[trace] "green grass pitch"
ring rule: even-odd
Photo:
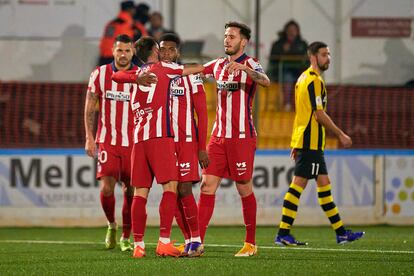
[[[106,230],[102,228],[0,228],[0,275],[60,275],[64,274],[73,275],[222,275],[414,275],[414,226],[366,226],[352,227],[353,230],[365,230],[367,235],[361,240],[341,246],[336,244],[334,232],[328,227],[294,227],[293,234],[300,240],[309,242],[309,246],[297,248],[280,248],[273,244],[276,227],[258,227],[257,232],[258,255],[250,258],[235,258],[234,254],[241,248],[244,237],[244,229],[241,225],[232,227],[209,227],[206,238],[205,255],[199,258],[160,258],[155,256],[155,246],[158,235],[158,228],[154,227],[147,228],[145,240],[147,255],[144,259],[133,259],[130,253],[123,253],[118,248],[111,250],[104,250],[103,240]],[[172,238],[182,242],[181,234],[178,229],[174,227]]]

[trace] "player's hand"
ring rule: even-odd
[[[339,138],[341,144],[346,148],[348,148],[352,146],[352,140],[349,136],[344,133],[345,134],[340,135]]]
[[[296,160],[297,154],[297,150],[294,148],[291,150],[290,157],[292,160]]]
[[[93,158],[97,157],[96,156],[96,152],[97,150],[95,142],[93,139],[87,139],[85,145],[85,151],[87,155]]]
[[[136,83],[143,86],[151,86],[151,84],[157,83],[158,80],[156,75],[152,73],[148,72],[142,72],[137,76]]]
[[[236,73],[240,71],[244,71],[247,70],[247,66],[244,65],[233,61],[227,65],[227,69],[230,75],[231,74]]]
[[[207,152],[204,150],[199,150],[198,154],[199,160],[200,165],[202,169],[204,169],[208,167],[210,161],[209,160]]]

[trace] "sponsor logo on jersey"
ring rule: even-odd
[[[185,90],[184,87],[180,87],[174,86],[175,87],[171,87],[170,90],[171,95],[176,96],[183,96],[185,94]]]
[[[189,173],[184,173],[190,171],[191,167],[190,162],[184,162],[179,164],[180,168],[181,176],[183,176]]]
[[[236,165],[238,168],[246,168],[247,164],[246,166],[246,162],[237,162]]]
[[[180,163],[180,167],[184,169],[184,168],[188,168],[186,169],[190,168],[190,162],[185,162],[187,163]]]
[[[118,101],[130,101],[130,93],[117,91],[106,91],[105,96],[108,99]]]
[[[247,165],[245,161],[241,162],[236,162],[236,170],[239,176],[240,176],[246,173],[247,171]]]
[[[190,79],[193,84],[203,84],[203,81],[200,75],[201,74],[198,74],[194,75],[190,75]]]
[[[322,106],[322,100],[320,96],[317,96],[315,100],[316,100],[316,105],[318,106]]]
[[[140,106],[139,102],[136,102],[131,105],[132,110],[137,118],[138,118],[146,114],[147,113],[151,113],[153,111],[152,108],[148,107],[141,109],[140,110]]]
[[[217,89],[222,90],[235,91],[239,90],[239,83],[235,81],[219,81],[221,80],[217,81]]]

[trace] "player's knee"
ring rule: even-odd
[[[250,195],[253,191],[253,189],[251,181],[244,181],[242,182],[238,181],[236,185],[238,192],[241,197],[244,197]]]
[[[162,183],[163,191],[164,192],[170,192],[177,193],[177,188],[178,184],[177,181],[168,181],[170,182]]]
[[[215,194],[220,184],[221,180],[221,178],[219,177],[208,175],[203,175],[203,176],[200,188],[201,192],[205,194]]]
[[[124,185],[123,188],[124,194],[127,196],[133,196],[134,194],[134,187],[133,187],[129,185]]]
[[[101,187],[101,191],[104,196],[110,196],[115,192],[107,186],[102,185],[104,186]]]
[[[179,184],[178,185],[178,193],[179,197],[184,197],[192,194],[192,183],[181,183]]]
[[[105,196],[109,196],[113,194],[114,193],[114,189],[115,187],[116,181],[110,177],[102,177],[101,180],[101,191],[104,195]]]
[[[207,181],[203,180],[200,187],[201,192],[205,194],[214,194],[216,189],[214,187],[214,185],[213,185]]]

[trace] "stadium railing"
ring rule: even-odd
[[[40,83],[0,82],[0,148],[83,148],[85,136],[83,122],[83,113],[86,87],[85,83]],[[353,148],[374,148],[407,149],[414,148],[414,129],[412,125],[414,118],[414,88],[361,86],[344,86],[334,85],[328,87],[328,112],[336,123],[353,138]],[[294,117],[294,112],[281,111],[280,106],[281,101],[279,85],[275,83],[268,88],[259,87],[256,95],[258,98],[257,113],[258,149],[288,149]],[[211,130],[215,116],[216,96],[213,83],[205,82],[209,120],[209,129]],[[328,132],[327,148],[338,148],[338,141]]]

